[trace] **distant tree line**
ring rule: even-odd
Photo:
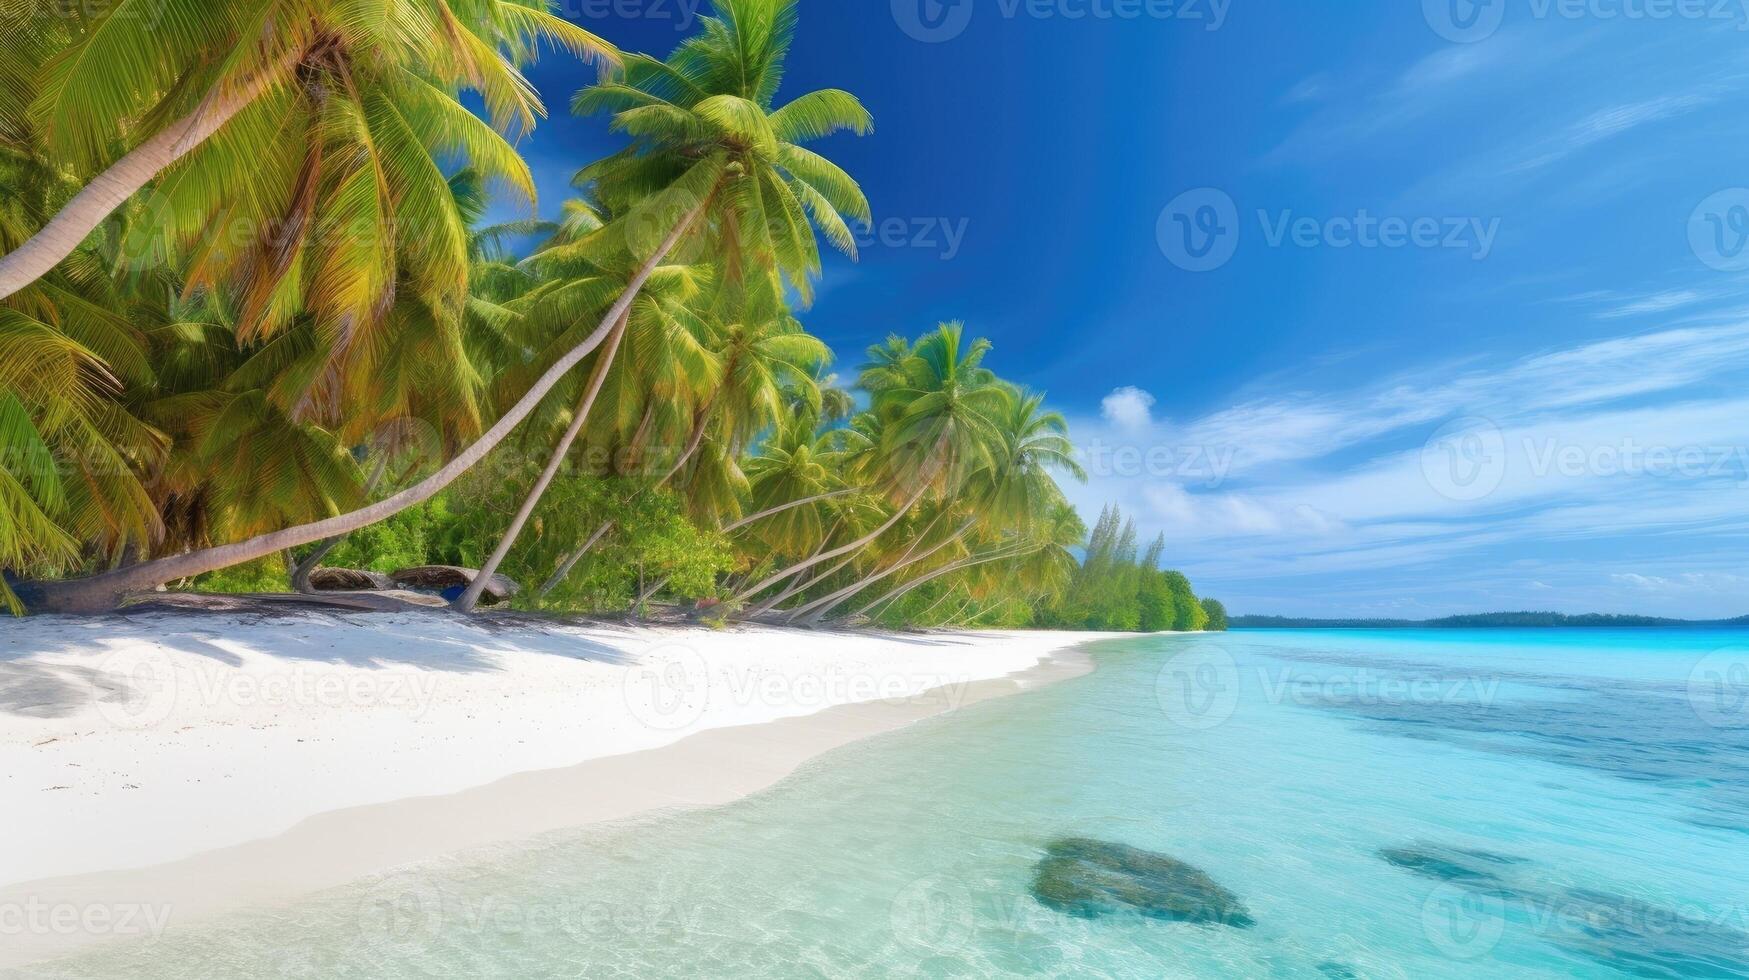
[[[1141,551],[1134,520],[1124,518],[1117,506],[1107,505],[1090,533],[1084,557],[1057,603],[1038,612],[1039,626],[1068,629],[1140,632],[1226,630],[1229,616],[1219,600],[1198,598],[1184,573],[1160,568],[1166,544],[1163,533]]]
[[[1231,627],[1245,629],[1421,629],[1492,628],[1641,628],[1719,626],[1749,626],[1749,616],[1725,620],[1690,620],[1622,614],[1585,614],[1573,615],[1550,612],[1497,612],[1491,613],[1458,615],[1428,620],[1315,618],[1247,615],[1232,618]]]

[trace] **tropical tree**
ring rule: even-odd
[[[1063,502],[1052,472],[1062,472],[1082,481],[1086,478],[1067,436],[1067,422],[1060,414],[1044,410],[1044,396],[1009,386],[1002,412],[995,419],[1000,445],[991,466],[974,474],[970,481],[967,512],[960,524],[941,542],[922,550],[912,547],[899,560],[795,611],[796,618],[818,623],[831,610],[873,584],[928,560],[947,548],[957,545],[979,522],[995,528],[1027,526],[1048,509]]]
[[[592,173],[612,211],[626,214],[603,241],[624,250],[635,270],[593,331],[556,361],[481,437],[420,483],[352,512],[228,544],[148,561],[76,581],[36,582],[29,588],[37,608],[110,608],[125,592],[263,557],[354,530],[428,500],[485,457],[540,405],[552,389],[607,338],[656,269],[696,226],[701,239],[733,245],[721,254],[768,257],[804,295],[819,265],[808,215],[834,245],[854,250],[844,216],[867,221],[868,209],[860,191],[842,170],[798,144],[843,129],[868,132],[868,113],[847,92],[813,92],[777,109],[771,108],[795,26],[796,0],[722,0],[717,16],[703,19],[703,34],[683,44],[669,62],[631,58],[615,80],[579,95],[580,108],[615,110],[615,126],[633,137],[632,145]],[[188,154],[183,141],[207,137],[286,75],[252,51],[235,62],[260,67],[219,95],[213,109],[196,108],[191,125],[111,167],[135,176]],[[514,90],[491,81],[503,75],[479,67],[478,33],[460,30],[468,64],[475,64],[489,108],[517,116]],[[107,174],[81,191],[99,201],[125,187],[129,195],[151,178]],[[66,225],[38,234],[31,256],[53,249],[84,217],[69,217]],[[492,11],[518,25],[547,25],[546,15],[510,14],[508,0],[498,0]],[[0,266],[0,274],[28,282],[38,257]],[[96,205],[87,203],[62,214],[86,216]],[[286,54],[285,70],[302,61]]]
[[[67,258],[107,216],[150,184],[161,231],[173,242],[194,247],[188,258],[190,279],[198,284],[229,270],[246,282],[246,329],[276,330],[303,306],[334,319],[340,333],[363,329],[396,283],[397,264],[383,261],[396,240],[415,246],[407,258],[428,289],[462,291],[464,235],[446,215],[436,154],[463,153],[485,171],[533,193],[526,165],[504,139],[457,101],[460,89],[478,92],[497,131],[526,131],[543,111],[538,95],[517,69],[546,40],[585,58],[613,59],[612,46],[549,11],[544,0],[500,0],[387,4],[350,0],[123,0],[113,4],[70,6],[66,18],[30,17],[28,55],[8,57],[5,67],[36,90],[19,123],[40,131],[49,160],[90,178],[29,238],[0,257],[0,298],[14,294]]]
[[[613,112],[614,128],[633,137],[627,149],[578,173],[574,183],[592,188],[608,210],[625,215],[600,242],[578,242],[577,251],[622,245],[635,254],[656,228],[704,226],[699,240],[713,243],[731,288],[740,287],[746,295],[779,294],[759,287],[761,278],[783,276],[805,301],[820,270],[815,228],[837,247],[855,257],[855,242],[845,218],[869,222],[869,206],[855,182],[833,163],[799,145],[843,129],[867,134],[873,123],[856,98],[836,89],[809,93],[776,110],[773,104],[796,22],[796,0],[724,0],[718,17],[703,18],[703,33],[684,43],[667,62],[640,56],[627,59],[623,73],[578,93],[572,109],[580,115]],[[657,484],[664,484],[694,457],[705,438],[718,392],[698,404],[684,450]],[[542,587],[550,591],[610,529],[604,525],[591,534]],[[729,372],[725,390],[747,397],[762,379]],[[501,561],[527,517],[523,516],[494,555]],[[482,586],[478,581],[461,599],[462,608],[472,608]],[[647,419],[662,404],[645,394]],[[755,376],[760,369],[754,360],[742,359],[743,370]],[[734,405],[721,417],[744,418]],[[789,347],[804,343],[798,328]],[[731,445],[746,433],[730,431]]]
[[[905,518],[927,494],[944,501],[966,485],[971,475],[991,465],[999,434],[995,420],[1005,411],[1009,393],[992,372],[980,366],[991,345],[982,339],[964,345],[962,325],[950,322],[922,338],[890,373],[884,365],[864,380],[874,401],[865,425],[873,435],[866,444],[868,448],[851,467],[871,485],[881,486],[892,507],[890,517],[867,533],[774,573],[736,597],[742,601],[785,579],[868,546]]]

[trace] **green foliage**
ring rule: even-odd
[[[1108,631],[1200,631],[1211,627],[1212,614],[1195,595],[1188,578],[1179,572],[1159,569],[1165,546],[1163,534],[1138,556],[1134,523],[1123,518],[1116,506],[1105,507],[1088,540],[1085,557],[1057,605],[1038,614],[1038,624],[1060,628]],[[1222,609],[1220,628],[1225,629],[1225,615]]]
[[[174,554],[217,558],[212,547],[314,522],[404,490],[489,431],[504,442],[439,496],[342,536],[323,564],[384,572],[421,564],[486,565],[550,457],[557,473],[498,570],[520,583],[523,607],[621,613],[645,595],[683,603],[717,599],[720,622],[750,610],[812,623],[828,615],[901,624],[1013,627],[1040,621],[1108,630],[1198,628],[1205,618],[1186,580],[1158,570],[1162,542],[1139,556],[1134,526],[1110,510],[1080,566],[1072,553],[1088,533],[1056,482],[1083,478],[1063,417],[986,365],[993,348],[954,323],[870,349],[856,399],[833,382],[830,351],[799,320],[822,270],[819,239],[849,255],[872,210],[853,177],[804,144],[873,127],[857,98],[833,89],[778,99],[800,0],[721,0],[666,60],[630,55],[576,95],[574,112],[607,115],[628,146],[579,170],[559,219],[480,227],[492,189],[533,192],[529,169],[512,144],[542,108],[517,71],[543,39],[583,56],[612,54],[605,44],[532,2],[370,8],[247,0],[206,18],[188,3],[158,37],[109,14],[39,24],[0,61],[0,202],[0,254],[31,238],[116,153],[198,106],[235,99],[245,104],[210,138],[114,212],[64,263],[0,308],[0,571],[49,577]],[[189,582],[219,591],[285,590],[284,555]],[[227,224],[287,232],[239,237]],[[542,378],[561,359],[577,365],[562,377]],[[520,261],[510,242],[540,240]],[[53,464],[88,460],[83,474]]]
[[[1214,632],[1223,632],[1228,630],[1229,626],[1228,615],[1224,606],[1219,600],[1212,598],[1204,598],[1201,603],[1207,618],[1205,629]]]
[[[499,571],[524,586],[516,601],[520,607],[586,612],[624,612],[643,589],[665,576],[670,595],[693,600],[716,597],[717,577],[734,566],[734,556],[721,535],[701,530],[684,512],[678,495],[629,479],[607,479],[572,475],[555,478],[530,520],[530,530],[512,551]],[[472,499],[456,530],[456,561],[477,568],[496,545],[509,518],[528,493],[529,482],[508,480]],[[543,597],[539,588],[579,545],[609,523],[611,527],[594,545],[583,562]]]
[[[429,564],[454,564],[460,560],[453,547],[454,530],[461,521],[450,509],[447,496],[441,496],[347,535],[321,563],[328,567],[350,568],[389,573],[405,568]]]
[[[190,591],[206,593],[239,594],[264,593],[281,593],[290,591],[290,579],[283,557],[275,556],[231,567],[197,577],[190,585]]]

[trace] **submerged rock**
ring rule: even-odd
[[[1393,865],[1430,878],[1466,885],[1497,886],[1503,884],[1500,874],[1510,867],[1524,863],[1525,859],[1481,850],[1437,845],[1418,844],[1409,846],[1380,849],[1379,856]]]
[[[1255,923],[1239,899],[1199,869],[1168,856],[1120,844],[1084,838],[1065,838],[1052,842],[1037,867],[1030,891],[1040,903],[1060,913],[1086,918],[1129,911],[1158,919],[1248,928]]]
[[[1548,943],[1630,975],[1650,977],[1749,977],[1749,935],[1728,923],[1729,915],[1696,915],[1619,894],[1590,889],[1557,887],[1512,868],[1529,863],[1524,859],[1469,849],[1430,844],[1383,849],[1378,853],[1386,861],[1417,874],[1503,899],[1502,912],[1510,922],[1520,923]]]

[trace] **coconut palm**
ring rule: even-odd
[[[698,224],[701,236],[728,247],[722,254],[738,262],[747,256],[785,274],[802,293],[819,266],[809,216],[833,245],[854,251],[845,216],[866,221],[869,210],[860,190],[843,171],[799,144],[844,129],[867,133],[870,118],[853,96],[835,91],[809,93],[780,108],[772,107],[795,26],[796,0],[721,0],[717,16],[703,19],[701,35],[683,44],[669,62],[629,58],[622,75],[579,96],[579,108],[615,111],[615,126],[633,137],[633,145],[592,174],[613,211],[625,215],[605,239],[628,256],[635,271],[593,331],[557,360],[487,432],[426,479],[390,497],[339,516],[208,549],[154,560],[78,581],[38,583],[30,590],[41,608],[109,608],[125,592],[263,557],[366,526],[431,498],[481,460],[542,403],[552,388],[606,339],[657,268]],[[185,128],[154,136],[136,152],[80,193],[98,201],[139,188],[166,163],[187,154],[189,139],[204,139],[265,92],[289,87],[283,81],[302,57],[276,40],[277,61],[253,50],[218,63],[228,69],[211,107],[197,108]],[[503,61],[481,64],[491,47],[462,23],[463,65],[472,65],[491,112],[516,117],[522,100]],[[40,252],[57,250],[68,233],[77,235],[97,204],[62,209],[67,223],[39,234],[27,258],[0,260],[0,293],[8,282],[28,282],[60,257],[42,265]],[[522,29],[551,24],[527,8],[496,0],[490,11]],[[454,123],[447,134],[459,142],[468,124],[432,109],[432,117]]]
[[[1023,527],[1047,508],[1060,503],[1062,498],[1051,471],[1059,471],[1083,482],[1086,478],[1067,436],[1067,423],[1060,414],[1044,410],[1044,396],[1009,386],[1007,399],[995,420],[1000,441],[993,465],[972,474],[965,499],[970,502],[963,520],[942,541],[923,548],[923,536],[895,562],[796,610],[794,619],[817,624],[829,611],[876,583],[929,560],[958,543],[980,522],[990,527]]]
[[[615,57],[611,45],[549,11],[544,0],[461,0],[382,5],[355,0],[123,0],[114,4],[74,6],[54,37],[33,47],[34,58],[8,60],[37,90],[23,121],[41,132],[50,160],[91,178],[30,237],[0,259],[0,297],[13,294],[60,263],[116,208],[150,184],[161,231],[172,244],[189,246],[189,277],[199,283],[227,270],[247,282],[245,330],[278,328],[300,307],[333,318],[340,334],[360,329],[394,286],[398,264],[383,261],[397,242],[407,246],[402,264],[426,280],[421,287],[459,298],[464,288],[465,229],[444,211],[443,177],[433,155],[463,153],[487,173],[533,194],[526,166],[497,131],[524,132],[544,109],[518,68],[544,40],[591,59]],[[455,98],[460,89],[478,93],[494,125],[482,123]]]
[[[738,506],[738,485],[745,480],[733,462],[753,436],[776,425],[784,417],[784,391],[799,389],[804,400],[818,401],[812,377],[830,358],[830,351],[816,338],[806,334],[773,290],[748,291],[730,286],[717,309],[686,317],[696,334],[706,338],[714,358],[713,372],[681,372],[694,383],[691,392],[644,383],[633,389],[650,406],[690,406],[684,418],[689,430],[678,453],[650,488],[665,487],[691,465],[685,492],[694,512],[714,522]],[[589,536],[560,566],[542,587],[543,594],[557,587],[590,549],[612,529],[609,521]],[[656,358],[664,370],[672,370],[674,358]],[[712,435],[714,451],[699,453]]]
[[[647,288],[621,318],[595,357],[588,379],[566,427],[554,445],[546,465],[481,570],[455,604],[463,612],[474,610],[489,580],[508,555],[587,424],[599,396],[611,375],[616,393],[636,389],[648,392],[647,397],[675,397],[682,382],[709,385],[721,372],[689,327],[691,319],[685,305],[698,294],[700,270],[668,269],[669,274],[652,276],[655,285]],[[526,320],[537,325],[570,319],[573,304],[579,296],[609,297],[621,289],[621,279],[599,274],[568,282],[550,291],[538,290],[513,306],[526,311]],[[562,350],[573,344],[565,338],[599,311],[589,310],[548,347]],[[641,370],[646,376],[655,375],[647,384],[627,384],[626,375]],[[629,358],[618,357],[622,344],[633,352]]]
[[[913,579],[891,592],[874,600],[853,613],[850,618],[860,618],[883,606],[889,606],[924,585],[950,575],[999,562],[1017,561],[1019,568],[1033,571],[1038,576],[1027,582],[1051,589],[1059,589],[1075,564],[1073,555],[1066,550],[1085,541],[1086,528],[1072,507],[1061,503],[1054,505],[1022,533],[1007,540],[997,541],[985,549]]]
[[[980,366],[991,346],[983,339],[964,344],[962,324],[949,323],[922,337],[898,365],[896,372],[874,386],[872,411],[864,423],[875,435],[852,471],[883,487],[893,507],[890,517],[868,533],[770,575],[737,597],[744,600],[783,580],[868,546],[905,518],[928,493],[942,500],[962,490],[971,474],[990,466],[1000,437],[995,420],[1003,413],[1009,394],[992,372]]]

